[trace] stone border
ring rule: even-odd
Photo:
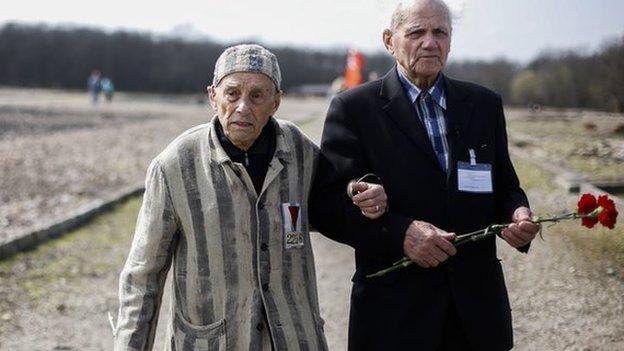
[[[125,188],[102,200],[95,201],[72,212],[64,219],[57,222],[45,224],[34,230],[24,232],[13,237],[8,241],[0,243],[0,260],[4,259],[11,256],[16,253],[34,248],[39,245],[49,240],[61,237],[68,232],[81,226],[96,216],[104,212],[109,210],[116,205],[131,197],[139,195],[144,192],[144,185],[142,184]]]

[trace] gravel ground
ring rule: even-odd
[[[0,131],[0,185],[3,204],[0,213],[4,221],[0,228],[4,237],[37,226],[42,220],[50,220],[113,189],[142,181],[148,161],[171,139],[190,125],[204,122],[210,115],[205,105],[197,105],[191,97],[164,100],[146,96],[120,95],[112,106],[91,107],[85,94],[48,91],[0,90],[0,126],[11,126],[9,131]],[[111,212],[96,219],[86,226],[58,240],[0,262],[0,350],[109,350],[113,344],[106,313],[116,313],[117,277],[127,253],[140,199],[132,199]],[[613,237],[624,234],[620,227],[613,231],[583,230],[576,224],[565,223],[545,230],[545,241],[537,240],[527,256],[498,243],[512,303],[517,350],[624,350],[624,269],[622,255],[624,248],[613,250]],[[326,322],[325,330],[332,350],[345,350],[351,274],[354,270],[352,249],[313,235],[322,315]],[[576,196],[559,191],[549,180],[553,176],[522,160],[517,160],[516,165],[537,213],[562,211],[574,207]],[[320,134],[322,119],[310,119],[324,114],[327,102],[319,99],[305,100],[286,99],[280,110],[280,116],[296,116],[309,122],[301,126],[314,140]]]

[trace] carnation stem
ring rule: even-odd
[[[392,266],[398,265],[402,264],[407,261],[409,261],[411,260],[407,257],[403,257],[402,259],[398,261],[393,263]]]
[[[396,270],[401,269],[405,267],[407,267],[413,263],[412,261],[407,258],[404,258],[403,260],[396,262],[399,264],[396,264],[386,269],[377,272],[366,276],[366,278],[373,278],[385,275]]]
[[[510,223],[506,223],[504,224],[493,224],[483,229],[456,236],[453,242],[454,246],[458,247],[466,243],[479,241],[491,236],[494,235],[500,234],[503,229],[507,228]],[[538,224],[551,222],[556,223],[562,220],[585,218],[596,218],[603,208],[598,206],[595,210],[588,214],[581,214],[574,212],[552,216],[546,218],[536,217],[532,218],[531,222]],[[394,271],[410,266],[413,262],[407,257],[403,257],[402,259],[394,263],[391,267],[366,276],[368,278],[372,278],[382,276]]]

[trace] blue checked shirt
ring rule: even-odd
[[[446,105],[446,99],[442,77],[440,74],[436,81],[428,91],[424,92],[408,80],[397,67],[398,75],[402,85],[408,95],[410,101],[416,110],[421,122],[425,127],[428,135],[441,167],[445,172],[448,168],[449,158],[449,148],[447,138],[446,115],[445,117]],[[429,98],[433,99],[433,104],[429,105],[425,101]],[[422,93],[423,97],[419,97]]]

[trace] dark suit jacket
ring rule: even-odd
[[[415,265],[380,278],[366,279],[366,275],[388,266],[403,256],[403,242],[405,231],[412,220],[426,221],[442,229],[460,234],[485,227],[493,222],[508,222],[517,206],[529,206],[509,157],[503,107],[499,96],[481,86],[444,77],[447,101],[447,126],[451,157],[449,173],[443,172],[438,164],[428,136],[400,83],[395,68],[380,80],[368,83],[339,95],[331,102],[324,128],[316,179],[310,202],[310,215],[313,225],[327,236],[355,248],[356,270],[351,300],[349,350],[435,350],[443,335],[443,325],[449,308],[456,308],[466,334],[474,350],[507,350],[513,346],[510,308],[500,262],[497,258],[494,238],[460,247],[457,254],[438,267],[424,269]],[[390,212],[375,221],[365,219],[345,194],[346,182],[369,172],[377,174],[383,181],[389,200]],[[457,161],[469,161],[468,148],[476,149],[476,162],[492,164],[493,194],[480,194],[457,191]],[[336,211],[337,203],[349,212],[346,217]]]

